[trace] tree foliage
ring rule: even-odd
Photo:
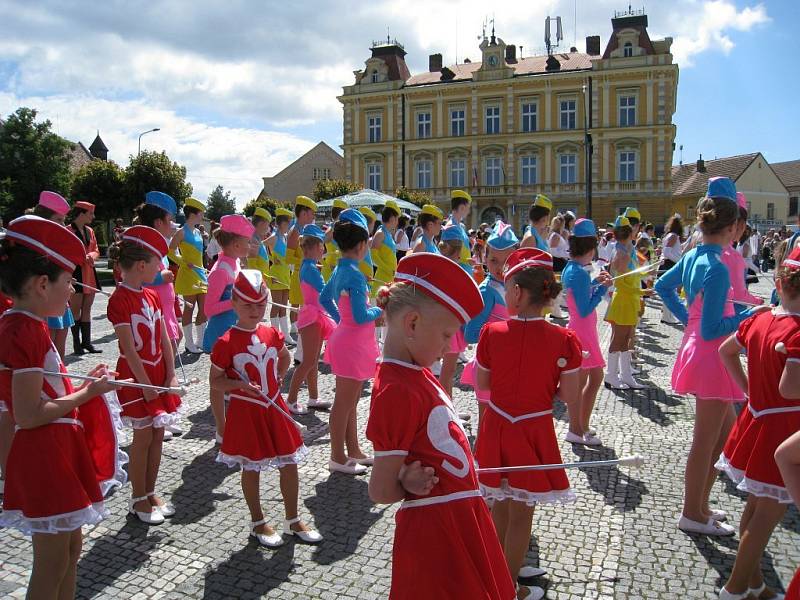
[[[407,189],[404,187],[400,187],[395,190],[395,197],[412,203],[419,207],[432,203],[431,198],[427,193]]]
[[[315,201],[321,201],[359,191],[362,187],[356,184],[343,179],[323,179],[317,181],[313,193]]]
[[[279,201],[271,198],[262,193],[258,197],[248,201],[243,210],[244,214],[248,217],[252,217],[253,214],[258,207],[262,207],[266,209],[274,216],[277,208],[280,207],[291,209],[291,205],[288,203]]]
[[[219,221],[222,216],[235,213],[236,212],[235,197],[231,197],[231,191],[225,191],[220,184],[210,194],[206,203],[207,209],[205,214],[208,219],[215,221]]]
[[[187,198],[191,196],[193,189],[191,184],[186,181],[186,168],[170,160],[165,152],[142,151],[138,156],[131,156],[129,164],[125,170],[125,184],[124,205],[119,212],[131,210],[143,202],[147,191],[160,191],[174,197],[179,210]]]
[[[73,200],[86,200],[96,205],[96,218],[103,220],[113,219],[119,217],[129,219],[131,206],[124,202],[125,186],[125,172],[113,161],[94,160],[81,168],[74,174],[71,189],[71,196]]]
[[[0,211],[7,220],[20,215],[26,209],[35,205],[42,190],[49,190],[68,195],[70,186],[69,154],[70,144],[51,131],[51,122],[47,120],[40,122],[36,122],[37,112],[34,108],[19,107],[0,127]]]

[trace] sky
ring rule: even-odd
[[[411,73],[427,72],[428,54],[442,52],[446,64],[480,59],[479,38],[484,20],[494,18],[497,36],[522,48],[525,56],[542,53],[545,16],[561,16],[564,24],[564,51],[573,45],[584,52],[586,35],[600,34],[602,48],[608,41],[614,11],[627,9],[627,2],[603,0],[497,0],[490,5],[476,0],[403,0],[275,2],[271,0],[179,1],[0,0],[0,115],[6,116],[21,106],[35,107],[62,137],[89,145],[99,130],[112,159],[124,167],[137,151],[138,134],[156,126],[161,130],[142,137],[142,149],[163,151],[186,168],[196,196],[203,201],[217,184],[232,191],[240,207],[262,189],[262,177],[274,175],[321,140],[340,151],[343,111],[335,96],[354,81],[353,71],[364,67],[372,41],[392,36],[404,44]],[[800,3],[795,0],[657,0],[646,6],[651,40],[672,36],[674,60],[680,66],[675,163],[683,146],[683,162],[761,151],[772,162],[800,159],[800,79],[798,75]]]

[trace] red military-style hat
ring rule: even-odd
[[[254,269],[243,269],[238,274],[234,283],[233,292],[240,298],[246,302],[256,304],[264,301],[269,298],[269,290],[265,282],[261,271]]]
[[[79,201],[75,203],[75,207],[83,210],[92,212],[95,211],[95,205],[89,202],[85,201]]]
[[[550,254],[537,248],[525,248],[517,250],[507,257],[503,270],[504,281],[523,270],[529,268],[538,268],[553,271],[553,260]]]
[[[430,253],[415,253],[402,258],[398,264],[395,281],[409,283],[413,285],[448,309],[464,324],[479,314],[484,305],[480,292],[474,280],[463,268],[453,261],[441,255]]]
[[[71,272],[86,259],[86,251],[83,244],[78,237],[67,228],[52,221],[33,215],[26,215],[13,220],[9,225],[6,232],[6,239],[10,240],[47,257],[51,261],[66,271]]]
[[[800,269],[800,247],[795,247],[786,257],[781,264],[781,266],[793,269]]]
[[[123,240],[130,241],[136,243],[155,254],[161,261],[169,253],[169,247],[167,241],[161,233],[150,227],[142,225],[137,225],[126,229],[122,237]]]

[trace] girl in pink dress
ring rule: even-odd
[[[721,261],[728,269],[731,281],[731,299],[737,307],[744,305],[762,305],[764,300],[750,293],[746,286],[747,265],[743,255],[730,244],[722,250]],[[734,240],[740,240],[747,226],[748,215],[746,198],[741,192],[737,192],[737,201],[739,209],[739,216]]]
[[[736,221],[739,215],[734,184],[729,178],[716,177],[709,180],[707,196],[699,201],[697,211],[699,226],[702,233],[702,243],[683,255],[680,261],[657,281],[655,288],[668,308],[686,327],[672,373],[672,387],[675,393],[695,395],[696,401],[696,416],[692,446],[687,459],[683,510],[678,525],[681,530],[709,535],[734,535],[735,529],[720,520],[725,518],[724,512],[711,510],[708,503],[710,492],[716,477],[715,462],[736,419],[731,403],[744,401],[744,393],[736,380],[728,373],[719,356],[719,347],[726,337],[757,309],[749,309],[736,315],[729,298],[730,279],[727,269],[720,259],[723,247],[729,244],[736,232]],[[680,300],[676,290],[682,285],[685,291],[689,309]]]
[[[581,395],[578,404],[568,405],[569,417],[569,430],[565,439],[569,442],[594,446],[602,443],[590,426],[590,420],[597,394],[603,381],[605,363],[599,343],[596,308],[603,298],[611,284],[610,275],[604,270],[596,280],[592,281],[586,270],[592,263],[597,247],[597,232],[594,223],[588,219],[579,219],[575,224],[573,234],[569,239],[570,259],[563,271],[561,281],[564,286],[569,314],[569,320],[567,327],[576,333],[581,343],[583,356],[580,372]]]
[[[747,598],[776,598],[776,592],[766,591],[760,567],[761,559],[772,532],[792,501],[775,459],[776,450],[781,443],[800,430],[800,300],[800,249],[795,249],[779,267],[775,281],[781,306],[749,318],[740,325],[737,333],[726,340],[720,349],[723,362],[735,380],[748,391],[749,403],[739,417],[716,464],[748,497],[740,527],[740,544],[731,575],[719,594],[722,600],[737,600]],[[743,348],[748,356],[747,374],[743,369],[739,358]]]
[[[303,348],[302,359],[293,372],[287,399],[289,409],[296,414],[304,414],[309,411],[298,402],[299,391],[303,381],[308,383],[308,408],[319,409],[330,409],[331,402],[319,400],[318,386],[318,362],[323,342],[329,338],[335,327],[335,323],[325,312],[319,302],[319,296],[325,285],[317,264],[323,257],[325,233],[316,224],[305,225],[302,231],[302,240],[300,244],[303,254],[303,260],[299,268],[300,284],[303,300],[296,322]]]

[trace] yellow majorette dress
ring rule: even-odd
[[[381,286],[388,285],[393,281],[397,268],[396,244],[390,231],[381,224],[380,229],[384,235],[382,244],[377,248],[371,250],[374,263],[376,267],[374,278],[370,285],[371,295],[376,296],[378,291]]]
[[[286,255],[291,271],[290,276],[289,303],[293,305],[299,306],[303,304],[303,297],[300,285],[300,268],[303,258],[303,252],[300,246],[294,249],[287,248]]]
[[[249,257],[247,260],[247,264],[248,268],[257,270],[261,272],[267,282],[269,282],[270,271],[269,254],[263,241],[258,242],[258,255],[254,257]]]
[[[289,266],[286,260],[287,249],[286,242],[286,235],[279,232],[276,235],[276,240],[271,253],[271,263],[269,271],[270,278],[268,280],[268,286],[270,290],[281,291],[289,289],[290,275],[290,271]]]
[[[328,281],[340,257],[340,252],[336,243],[332,240],[325,242],[325,253],[322,260],[321,274],[326,282]]]
[[[178,246],[180,256],[176,261],[179,267],[175,282],[175,294],[183,296],[189,296],[207,293],[207,277],[203,265],[203,236],[187,223],[182,226],[183,238]],[[190,269],[189,264],[195,265]]]
[[[640,310],[640,299],[642,294],[641,279],[639,274],[625,276],[615,281],[615,290],[605,317],[605,321],[621,326],[634,326],[638,323]],[[616,252],[628,253],[628,249],[622,244],[616,243]],[[638,267],[631,256],[628,263],[628,269],[633,270]],[[612,269],[612,276],[621,275]]]

